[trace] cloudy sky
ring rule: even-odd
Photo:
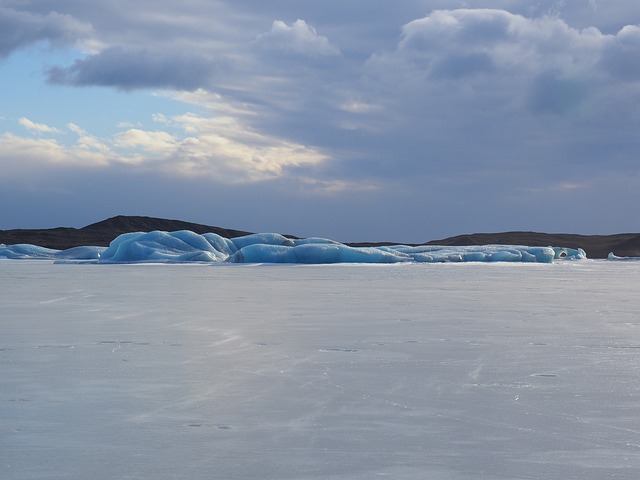
[[[240,229],[322,236],[344,241],[375,240],[418,242],[464,233],[515,230],[581,233],[614,233],[640,230],[637,211],[640,200],[640,11],[635,0],[400,0],[272,0],[196,0],[172,1],[0,0],[0,229],[81,226],[118,214],[159,216]]]

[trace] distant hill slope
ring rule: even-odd
[[[55,249],[65,249],[81,245],[106,246],[120,234],[134,232],[190,230],[200,234],[210,232],[229,238],[246,235],[252,232],[224,228],[188,222],[141,216],[116,216],[78,229],[61,227],[48,229],[28,229],[0,230],[0,243],[9,244],[27,243]],[[558,246],[574,248],[584,248],[589,258],[605,258],[610,251],[619,256],[633,256],[640,257],[640,233],[604,235],[551,234],[532,232],[504,232],[502,233],[480,233],[456,236],[427,242],[423,245],[447,245],[451,246],[501,244],[536,246]],[[384,243],[358,243],[353,246],[382,245]]]
[[[138,232],[145,232],[157,230],[168,231],[189,230],[199,234],[210,232],[229,238],[246,235],[252,232],[249,232],[199,224],[177,220],[172,220],[141,216],[116,216],[84,227],[79,229],[62,227],[49,229],[30,229],[0,230],[0,243],[9,244],[27,243],[55,249],[65,249],[81,245],[102,246],[108,246],[112,240],[123,233]]]

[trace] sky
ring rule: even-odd
[[[116,215],[147,215],[252,231],[269,231],[350,241],[387,241],[416,243],[464,233],[527,230],[560,233],[604,234],[639,231],[637,209],[640,204],[640,11],[635,0],[447,0],[362,1],[258,0],[111,1],[61,0],[0,0],[0,229],[82,226]]]

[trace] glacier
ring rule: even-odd
[[[170,232],[160,231],[125,233],[119,236],[110,243],[109,247],[85,246],[62,250],[57,250],[26,244],[0,245],[0,258],[11,259],[48,259],[61,262],[88,261],[107,264],[114,263],[286,263],[294,264],[383,263],[517,262],[548,263],[561,259],[586,259],[585,250],[560,247],[550,247],[512,245],[444,246],[431,245],[413,246],[402,245],[367,247],[354,247],[324,238],[291,239],[277,233],[259,233],[228,239],[214,233],[199,234],[186,230]]]

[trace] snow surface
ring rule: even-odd
[[[173,232],[154,231],[123,234],[113,240],[108,248],[87,246],[61,251],[30,245],[20,245],[0,246],[0,258],[23,259],[93,260],[103,263],[197,263],[220,262],[243,263],[292,263],[315,264],[350,263],[394,263],[411,262],[432,263],[455,262],[527,262],[550,263],[555,259],[585,259],[587,254],[581,249],[500,245],[471,246],[461,247],[427,246],[412,247],[401,245],[386,247],[354,248],[328,239],[312,238],[293,240],[279,234],[269,233],[254,234],[232,239],[227,239],[213,233],[199,234],[186,230]]]
[[[270,265],[104,265],[4,260],[0,262],[0,477],[4,480],[59,479],[284,479],[345,480],[370,478],[461,480],[526,479],[635,480],[640,477],[640,295],[640,262],[579,261],[548,264],[518,264]]]

